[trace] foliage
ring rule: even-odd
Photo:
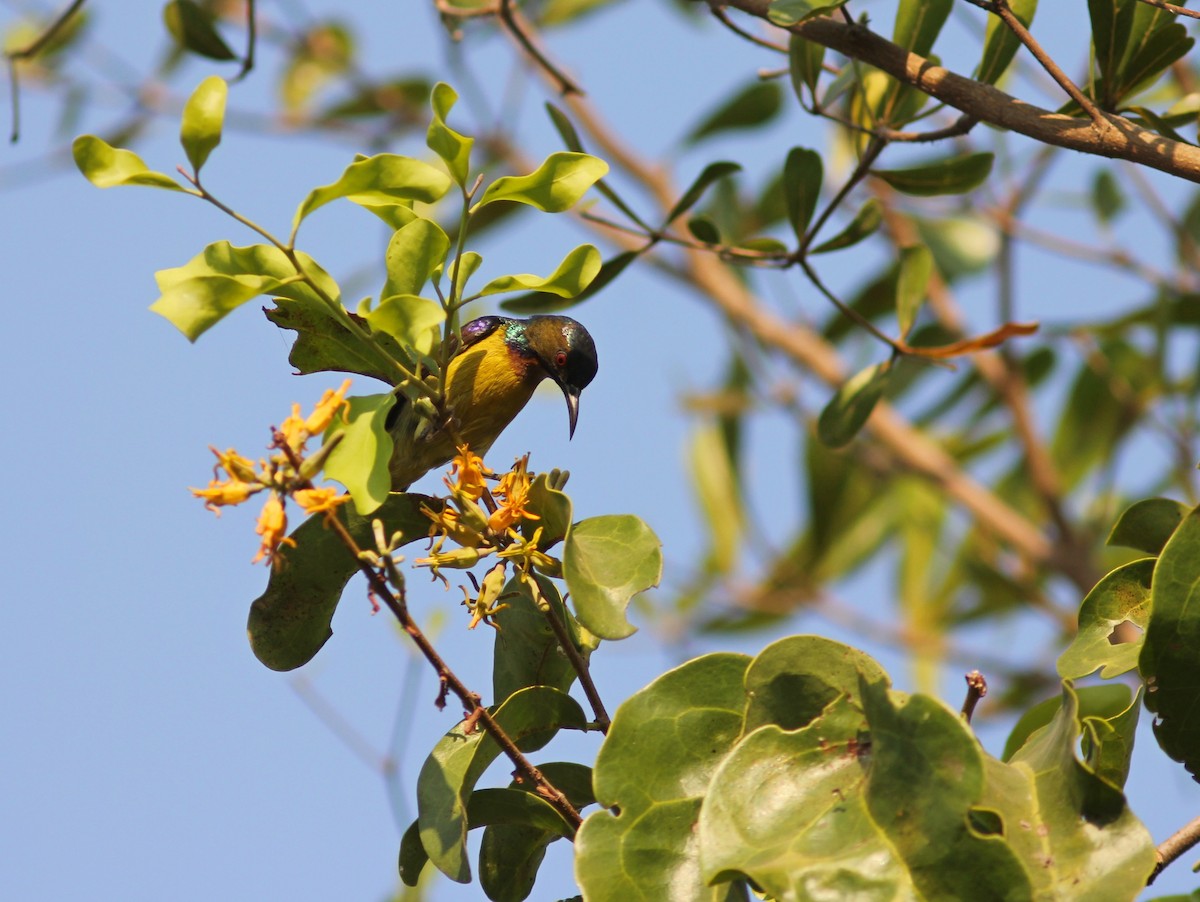
[[[549,844],[572,841],[582,898],[1133,899],[1160,870],[1153,839],[1125,800],[1135,731],[1144,703],[1162,752],[1197,775],[1196,672],[1200,650],[1200,516],[1193,471],[1197,374],[1174,363],[1196,325],[1200,194],[1174,212],[1151,187],[1138,188],[1174,240],[1170,275],[1126,252],[1059,242],[1022,225],[1057,148],[1070,148],[1200,182],[1200,155],[1191,139],[1200,109],[1180,69],[1194,45],[1176,11],[1134,0],[1089,0],[1088,78],[1075,85],[1035,41],[1037,2],[980,2],[973,79],[942,69],[951,0],[898,0],[890,33],[874,17],[854,24],[847,3],[738,0],[713,14],[740,34],[729,9],[765,28],[782,78],[740,83],[679,137],[693,151],[769,130],[792,106],[831,124],[830,147],[788,147],[762,186],[737,161],[710,161],[683,191],[619,150],[604,126],[573,103],[546,106],[565,148],[519,166],[520,153],[451,126],[458,94],[446,82],[355,74],[353,31],[341,23],[319,22],[290,50],[278,79],[282,103],[315,130],[358,119],[393,124],[397,136],[424,129],[426,153],[361,155],[300,201],[286,237],[251,222],[213,195],[200,173],[221,144],[229,84],[210,75],[183,106],[180,143],[191,168],[181,181],[99,136],[78,137],[73,160],[93,185],[158,187],[213,203],[256,233],[262,244],[211,243],[184,265],[160,271],[154,310],[193,342],[253,297],[274,299],[266,317],[295,336],[289,360],[299,373],[344,372],[380,380],[382,393],[323,399],[312,416],[285,420],[266,462],[216,452],[227,477],[195,492],[215,508],[264,495],[260,555],[273,564],[265,593],[250,606],[250,645],[265,666],[290,671],[319,653],[350,577],[364,572],[372,598],[390,608],[467,715],[429,753],[417,782],[418,817],[399,842],[399,876],[413,887],[430,864],[453,881],[470,882],[469,831],[483,827],[477,874],[489,899],[528,898]],[[507,312],[545,313],[581,306],[652,258],[730,324],[725,378],[690,402],[697,422],[688,460],[708,539],[703,556],[643,613],[685,622],[692,635],[724,635],[775,624],[873,565],[893,561],[897,632],[914,656],[916,691],[902,694],[866,652],[813,635],[786,636],[749,655],[721,651],[692,658],[623,701],[610,722],[587,662],[636,630],[628,606],[663,576],[659,537],[635,514],[576,515],[561,472],[529,473],[527,458],[499,477],[463,446],[440,498],[392,491],[393,409],[407,405],[432,430],[455,421],[445,375],[462,342],[462,309],[497,294]],[[960,713],[936,698],[937,674],[961,628],[1043,616],[1056,631],[1057,677],[1026,659],[992,657],[1015,725],[1001,757],[989,755],[972,729],[973,695]],[[1137,277],[1145,293],[1130,309],[1045,328],[1015,319],[1012,248],[1021,239]],[[491,705],[460,683],[409,617],[401,547],[430,537],[433,546],[415,565],[440,577],[467,570],[470,623],[496,627]],[[335,277],[297,244],[303,222],[338,199],[371,212],[388,230],[381,291],[350,308]],[[478,238],[521,208],[578,217],[611,249],[569,248],[548,275],[513,273],[470,286],[482,260]],[[773,412],[800,424],[807,509],[803,520],[765,542],[753,513],[769,492],[746,477],[751,424]],[[514,34],[540,72],[568,96],[576,86],[527,36],[569,25],[605,2],[482,5],[451,0],[438,6],[451,30],[483,17]],[[163,17],[178,52],[252,68],[221,34],[230,28],[206,3],[170,2]],[[798,319],[763,299],[765,278],[794,271],[831,312]],[[1086,200],[1101,232],[1128,215],[1127,180],[1099,169]],[[562,730],[605,732],[595,762],[531,761]],[[1172,447],[1140,489],[1117,478],[1121,455],[1142,455],[1151,434]],[[997,279],[997,310],[975,329],[956,298],[985,272]],[[1035,58],[1054,86],[1052,109],[1015,103],[993,85],[1028,91]],[[516,768],[513,785],[480,787],[487,766],[503,754]],[[341,483],[349,495],[312,494],[320,474]],[[313,515],[288,536],[289,503]],[[793,391],[773,390],[771,369],[785,368]],[[1014,151],[1004,129],[1035,147]],[[591,714],[570,694],[578,680]]]

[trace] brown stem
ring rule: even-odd
[[[547,605],[544,611],[545,616],[555,634],[558,643],[567,657],[576,673],[592,708],[596,722],[601,733],[607,734],[611,721],[592,678],[588,664],[583,658],[571,637],[566,626],[551,606]]]
[[[1200,12],[1161,0],[1138,0],[1147,5],[1178,15],[1200,19]]]
[[[1011,9],[1007,0],[993,0],[984,7],[996,14],[1030,52],[1044,69],[1083,110],[1099,125],[1103,126],[1105,122],[1104,114],[1081,91],[1045,51]]]
[[[789,52],[786,46],[768,41],[753,34],[742,28],[729,18],[723,7],[715,4],[710,4],[710,11],[716,19],[732,32],[745,39],[760,46],[785,54]]]
[[[18,61],[34,58],[46,46],[81,8],[86,0],[74,0],[40,35],[24,48],[7,52],[12,110],[12,127],[10,135],[10,143],[18,143],[20,132],[20,97]]]
[[[557,90],[561,95],[582,94],[582,89],[550,61],[530,37],[528,24],[513,6],[512,0],[500,0],[498,14],[501,21],[528,55],[557,83]]]
[[[443,689],[454,693],[463,705],[468,721],[478,723],[497,744],[513,764],[521,778],[537,788],[537,792],[553,805],[572,827],[578,829],[582,822],[581,816],[563,793],[549,782],[536,766],[529,761],[481,702],[479,695],[471,691],[451,670],[410,615],[400,586],[395,593],[387,582],[362,556],[361,550],[336,512],[325,516],[325,523],[354,557],[367,580],[371,593],[386,605],[436,672]],[[274,438],[276,445],[288,458],[292,466],[299,472],[301,462],[289,445],[282,433],[276,432]],[[298,488],[312,488],[311,480],[296,483]]]
[[[254,68],[257,39],[257,27],[256,0],[246,0],[246,13],[247,47],[239,71],[231,81],[238,82],[245,78]]]
[[[1039,142],[1100,156],[1124,159],[1200,183],[1200,148],[1166,138],[1117,115],[1105,115],[1098,121],[1066,116],[1023,102],[994,87],[957,74],[899,46],[857,24],[847,24],[830,17],[816,17],[787,27],[792,32],[857,60],[863,61],[980,121],[1025,135]],[[765,20],[771,0],[729,0],[728,5]]]
[[[988,689],[986,680],[980,671],[972,670],[964,676],[967,687],[967,693],[961,709],[961,713],[966,722],[970,723],[975,709],[978,703],[987,693]]]
[[[1156,850],[1156,866],[1147,881],[1147,886],[1151,885],[1157,877],[1168,865],[1200,843],[1200,817],[1197,817],[1160,844]]]

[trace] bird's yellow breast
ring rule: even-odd
[[[460,436],[477,453],[482,454],[528,402],[537,386],[545,376],[545,372],[532,361],[511,349],[504,340],[503,330],[498,330],[453,358],[447,370],[447,400],[455,418]]]

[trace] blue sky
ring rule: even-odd
[[[251,234],[196,200],[147,189],[96,190],[57,157],[75,132],[99,130],[120,119],[129,97],[106,89],[69,132],[58,131],[59,105],[32,86],[24,94],[22,142],[0,153],[0,216],[8,316],[0,365],[11,414],[2,452],[11,508],[5,519],[0,714],[7,726],[0,791],[0,896],[11,899],[384,899],[394,888],[398,833],[413,815],[412,779],[432,744],[458,717],[453,707],[436,712],[434,679],[414,659],[385,613],[374,617],[362,592],[349,591],[334,621],[335,635],[315,661],[293,676],[268,672],[251,655],[244,632],[248,603],[262,591],[267,571],[249,564],[256,546],[252,513],[233,509],[217,520],[185,491],[210,477],[210,444],[256,456],[294,400],[308,406],[339,378],[293,377],[286,361],[289,341],[249,303],[193,346],[146,307],[156,296],[153,271],[180,265],[213,240],[250,243]],[[576,516],[636,512],[666,540],[665,600],[705,541],[683,468],[689,424],[679,395],[714,383],[725,361],[718,317],[644,266],[579,312],[600,348],[600,375],[583,396],[579,430],[571,443],[560,393],[545,388],[490,452],[495,465],[532,450],[534,468],[570,468]],[[663,5],[636,11],[628,4],[550,40],[618,130],[636,135],[643,154],[678,158],[687,177],[724,153],[744,155],[736,141],[685,151],[678,138],[713,103],[769,62],[759,51],[709,26],[687,25]],[[332,181],[360,147],[352,139],[320,143],[232,128],[206,167],[206,184],[222,199],[269,227],[285,233],[296,203],[311,186]],[[432,70],[458,84],[430,5],[371,2],[357,5],[364,55],[371,69]],[[302,246],[358,296],[376,291],[385,234],[358,209],[335,203],[305,223]],[[1077,314],[1081,297],[1100,311],[1138,299],[1133,283],[1031,253],[1022,275],[1024,312],[1049,319]],[[94,4],[95,43],[78,70],[110,80],[114,53],[138,73],[155,61],[162,30],[157,9],[139,4]],[[1159,840],[1194,815],[1200,793],[1184,772],[1161,756],[1148,733],[1141,737],[1131,794],[1135,809]],[[800,493],[793,436],[770,415],[754,426],[749,479],[763,491],[764,529],[786,531]],[[491,636],[463,630],[457,593],[414,581],[410,601],[468,685],[488,686]],[[663,634],[644,629],[593,658],[597,681],[611,708],[683,655],[716,646],[668,644]],[[485,272],[548,272],[567,249],[591,238],[571,220],[528,214],[519,233],[485,242]],[[532,147],[544,155],[560,147],[541,111],[539,90],[516,76],[502,39],[468,42],[469,65],[491,98],[511,98]],[[764,173],[795,143],[822,147],[822,133],[810,120],[794,115],[745,159]],[[137,147],[153,168],[168,171],[182,161],[175,115],[163,115]],[[840,592],[865,610],[886,611],[890,572],[882,565]],[[269,60],[230,96],[231,111],[267,108],[274,73]],[[559,843],[535,898],[570,896],[569,854]],[[986,640],[1047,653],[1034,625],[1015,621]],[[857,641],[836,625],[806,614],[787,628]],[[1065,40],[1067,13],[1044,3],[1040,25],[1053,41]],[[1196,880],[1180,862],[1161,879],[1158,889],[1191,889]],[[435,900],[480,898],[478,885],[460,889],[443,880],[430,893]],[[1081,159],[1078,171],[1060,163],[1061,191],[1074,190],[1094,167]],[[902,656],[872,647],[901,687],[909,680]],[[591,755],[595,737],[574,737],[557,749],[563,757]],[[815,304],[792,278],[780,277],[771,290]],[[764,634],[721,644],[751,653],[774,638]],[[221,67],[188,62],[187,87]],[[317,19],[340,5],[313,1],[303,7]],[[990,309],[981,296],[971,318],[988,327]],[[959,700],[960,676],[947,674],[947,699]],[[320,716],[303,698],[316,695],[335,715]],[[880,22],[890,19],[890,4],[866,4]],[[992,727],[984,739],[997,752],[1005,731]],[[382,758],[394,758],[398,775],[386,783]],[[956,27],[969,27],[978,11],[958,12]],[[300,6],[265,4],[273,18]]]

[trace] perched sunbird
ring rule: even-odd
[[[565,316],[541,315],[523,319],[486,315],[461,327],[462,344],[449,362],[446,375],[446,396],[454,427],[435,426],[401,397],[390,415],[388,428],[396,445],[390,462],[393,490],[402,491],[428,471],[445,464],[454,456],[457,442],[466,444],[481,457],[523,408],[539,384],[548,377],[562,389],[568,406],[570,435],[575,432],[581,391],[594,379],[599,365],[593,338],[579,322]]]

